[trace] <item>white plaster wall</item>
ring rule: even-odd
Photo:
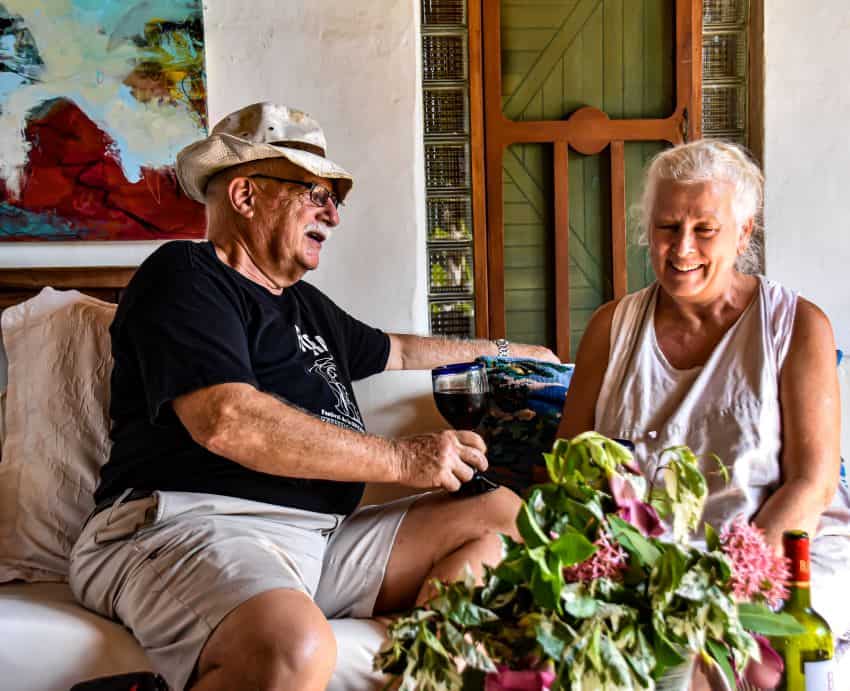
[[[389,331],[424,333],[427,329],[424,185],[418,15],[419,0],[313,0],[306,2],[259,0],[243,3],[221,0],[207,0],[205,10],[209,120],[213,124],[230,111],[257,101],[268,100],[297,107],[317,117],[326,132],[329,156],[353,172],[355,187],[342,211],[340,228],[323,250],[320,268],[308,277],[347,310],[364,321]],[[429,396],[430,380],[427,373],[387,373],[358,385],[358,397],[370,428],[378,432],[409,431],[438,422]],[[155,243],[0,244],[0,266],[137,265],[156,247]]]
[[[824,309],[832,320],[838,346],[850,351],[850,285],[847,280],[850,264],[850,94],[850,4],[845,0],[819,0],[813,3],[796,0],[770,0],[765,3],[765,162],[766,184],[765,224],[766,275],[800,292]]]

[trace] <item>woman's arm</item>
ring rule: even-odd
[[[599,308],[593,315],[581,340],[576,359],[576,364],[565,402],[562,419],[557,434],[558,438],[569,438],[586,431],[593,430],[595,425],[595,409],[598,396],[607,367],[610,345],[610,336],[614,311],[618,301],[612,301]]]
[[[782,451],[781,456],[782,484],[757,513],[755,521],[765,531],[767,540],[777,550],[781,549],[782,534],[785,530],[804,529],[814,538],[820,515],[831,503],[838,484],[840,459],[839,443],[840,427],[840,403],[833,333],[829,320],[819,308],[804,299],[799,299],[789,351],[781,371],[779,384],[782,421]]]

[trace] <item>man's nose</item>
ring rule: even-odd
[[[338,226],[340,219],[338,209],[330,198],[329,198],[321,209],[319,216],[322,221],[331,227]]]

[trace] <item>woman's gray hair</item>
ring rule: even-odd
[[[739,270],[750,273],[758,268],[759,251],[756,239],[763,202],[764,177],[761,171],[743,148],[733,143],[703,139],[675,146],[661,152],[650,160],[644,176],[644,187],[639,207],[640,241],[646,244],[659,180],[670,180],[680,182],[726,182],[734,187],[733,210],[738,228],[752,218],[754,227],[747,247],[737,259],[736,265]]]

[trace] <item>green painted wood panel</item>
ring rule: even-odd
[[[674,108],[675,17],[673,0],[502,0],[502,99],[505,116],[515,120],[564,119],[578,108],[589,105],[602,109],[612,118],[667,117]],[[549,145],[513,145],[506,150],[503,160],[504,184],[505,307],[508,339],[554,345],[553,214],[552,151]],[[571,339],[574,353],[593,310],[612,297],[610,230],[610,158],[607,150],[593,157],[569,151]],[[659,143],[626,143],[626,192],[628,209],[639,200],[641,174],[646,161],[663,146]],[[627,253],[629,290],[639,289],[653,279],[644,247],[638,244],[636,215],[630,214]]]

